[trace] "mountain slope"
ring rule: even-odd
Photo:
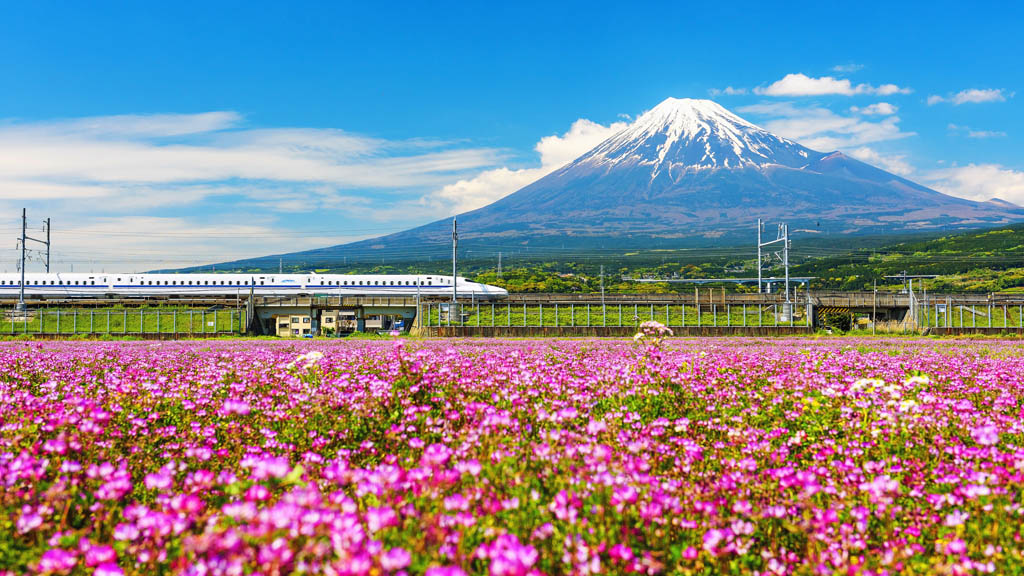
[[[495,203],[459,216],[461,241],[480,247],[556,245],[579,249],[596,246],[697,246],[751,243],[757,219],[788,222],[791,230],[812,234],[855,235],[978,228],[1024,220],[1024,209],[1005,202],[976,202],[948,196],[839,153],[822,153],[773,134],[738,117],[712,101],[669,98],[573,162]],[[329,262],[343,257],[372,259],[377,253],[392,256],[406,250],[418,257],[434,246],[439,254],[450,243],[450,220],[446,219],[377,239],[288,255],[304,261]]]

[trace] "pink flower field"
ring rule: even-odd
[[[1021,573],[1024,475],[1024,348],[1014,342],[910,340],[648,340],[630,341],[472,341],[7,343],[0,345],[0,573],[129,575],[428,574],[938,574]]]

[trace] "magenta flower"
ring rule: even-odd
[[[466,576],[466,573],[460,568],[453,566],[435,566],[429,568],[425,571],[424,576]]]
[[[105,564],[116,562],[117,557],[116,553],[112,547],[107,545],[93,545],[88,548],[85,553],[85,563],[87,566],[94,567]]]
[[[985,446],[993,446],[999,442],[999,430],[994,424],[986,424],[971,429],[971,436],[974,441],[980,445]]]
[[[124,572],[116,563],[106,563],[98,565],[93,573],[93,576],[124,576]]]
[[[409,552],[404,549],[399,547],[388,550],[380,559],[381,566],[384,570],[393,571],[399,570],[408,566],[411,562],[411,556]]]
[[[43,574],[62,574],[70,571],[77,564],[77,558],[73,553],[62,549],[48,549],[41,557],[38,564],[38,571]]]

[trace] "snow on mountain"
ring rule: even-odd
[[[823,155],[806,148],[795,142],[775,135],[737,116],[711,100],[669,98],[639,117],[634,123],[605,141],[576,161],[578,165],[613,169],[626,165],[649,168],[652,180],[667,173],[674,179],[685,173],[709,169],[751,167],[778,165],[798,168]]]

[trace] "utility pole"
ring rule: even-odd
[[[762,254],[761,250],[762,246],[761,236],[762,230],[762,222],[760,217],[757,222],[757,263],[758,285],[758,293],[760,294],[762,291]]]
[[[50,250],[50,219],[46,219],[46,232],[47,236],[45,241],[27,236],[27,209],[23,208],[22,223],[21,248],[21,284],[19,292],[19,300],[16,309],[20,312],[24,312],[27,308],[24,298],[27,248],[27,241],[33,241],[46,246],[46,272],[49,273]]]
[[[283,274],[283,258],[279,257],[279,274]]]
[[[453,273],[452,310],[449,314],[449,321],[450,323],[452,313],[457,313],[457,246],[458,242],[457,223],[457,216],[453,216],[452,241],[452,267]]]
[[[783,261],[785,272],[785,285],[786,307],[789,311],[791,317],[790,283],[789,270],[789,252],[790,242],[788,234],[788,224],[782,224],[783,235],[784,239],[783,250]]]
[[[602,264],[600,267],[600,289],[601,293],[602,313],[602,317],[604,317],[606,311],[605,300],[605,293],[603,280],[604,272],[604,267]]]
[[[50,229],[51,227],[50,222],[50,218],[47,218],[46,221],[46,254],[45,269],[47,274],[51,273],[50,272]]]
[[[498,251],[498,263],[497,274],[498,278],[502,278],[502,252]]]
[[[23,313],[26,309],[26,305],[24,299],[25,273],[26,263],[26,224],[27,220],[26,209],[23,207],[23,215],[21,245],[21,266],[20,264],[21,277],[19,297],[19,301],[17,305],[17,310]]]

